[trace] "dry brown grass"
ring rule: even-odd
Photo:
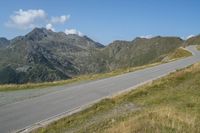
[[[200,45],[197,45],[197,49],[200,50]]]
[[[190,132],[190,131],[194,133],[194,132],[199,131],[197,125],[196,126],[197,117],[192,115],[188,113],[183,113],[179,111],[173,107],[158,107],[154,108],[142,111],[139,114],[129,118],[126,120],[119,123],[118,123],[110,128],[107,129],[103,132],[108,133],[125,133],[152,132],[157,133],[169,131],[169,132],[173,132],[173,130],[180,133],[186,132]]]

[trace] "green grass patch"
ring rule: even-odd
[[[200,50],[200,45],[197,45],[197,50]]]
[[[192,56],[192,53],[185,49],[181,47],[181,48],[176,49],[175,52],[174,52],[168,56],[169,60],[181,58]]]
[[[95,132],[118,133],[136,133],[140,132],[149,133],[149,132],[156,133],[161,133],[159,132],[168,133],[195,133],[200,132],[200,74],[200,63],[198,63],[189,67],[185,69],[180,70],[169,75],[165,77],[152,82],[148,84],[142,86],[135,90],[122,94],[110,99],[106,99],[82,111],[61,119],[46,126],[47,127],[40,128],[32,132],[42,133],[46,133],[51,132],[51,133],[74,132],[85,132],[89,133]],[[136,105],[136,107],[129,106],[132,104]],[[136,110],[132,110],[132,108],[139,108]]]

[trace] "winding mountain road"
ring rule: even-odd
[[[0,106],[0,132],[3,133],[14,132],[20,129],[32,127],[29,125],[33,125],[36,123],[49,119],[49,120],[55,118],[54,116],[61,114],[64,112],[66,113],[76,109],[79,107],[93,103],[98,100],[112,95],[131,88],[134,88],[139,85],[146,82],[151,81],[158,78],[168,74],[178,69],[184,68],[190,65],[200,61],[200,52],[197,51],[195,46],[190,46],[186,48],[193,53],[193,56],[171,62],[148,68],[109,78],[99,80],[86,83],[82,83],[77,85],[71,86],[61,86],[62,89],[58,91],[37,97],[14,103],[3,106]]]

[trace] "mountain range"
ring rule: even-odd
[[[198,44],[200,41],[200,36],[193,37],[187,40],[183,40],[178,37],[163,37],[159,36],[148,39],[144,38],[136,38],[131,41],[123,41],[117,40],[106,46],[94,41],[86,36],[80,36],[73,34],[68,35],[62,32],[54,32],[50,30],[43,28],[35,28],[29,33],[24,36],[19,36],[11,40],[4,38],[0,38],[0,84],[11,83],[16,83],[39,82],[61,80],[71,78],[78,75],[93,73],[101,73],[111,71],[120,68],[138,66],[151,63],[157,62],[161,60],[181,46]]]

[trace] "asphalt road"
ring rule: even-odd
[[[191,46],[186,48],[193,53],[193,56],[168,63],[159,65],[157,66],[148,68],[134,72],[129,73],[105,79],[94,81],[73,86],[62,86],[62,89],[53,93],[48,94],[38,97],[7,105],[0,107],[0,132],[3,133],[12,132],[21,129],[38,122],[49,118],[67,111],[70,111],[76,108],[93,102],[104,97],[109,96],[136,86],[147,81],[149,81],[165,75],[178,69],[183,68],[200,61],[200,52],[198,52],[194,46]]]

